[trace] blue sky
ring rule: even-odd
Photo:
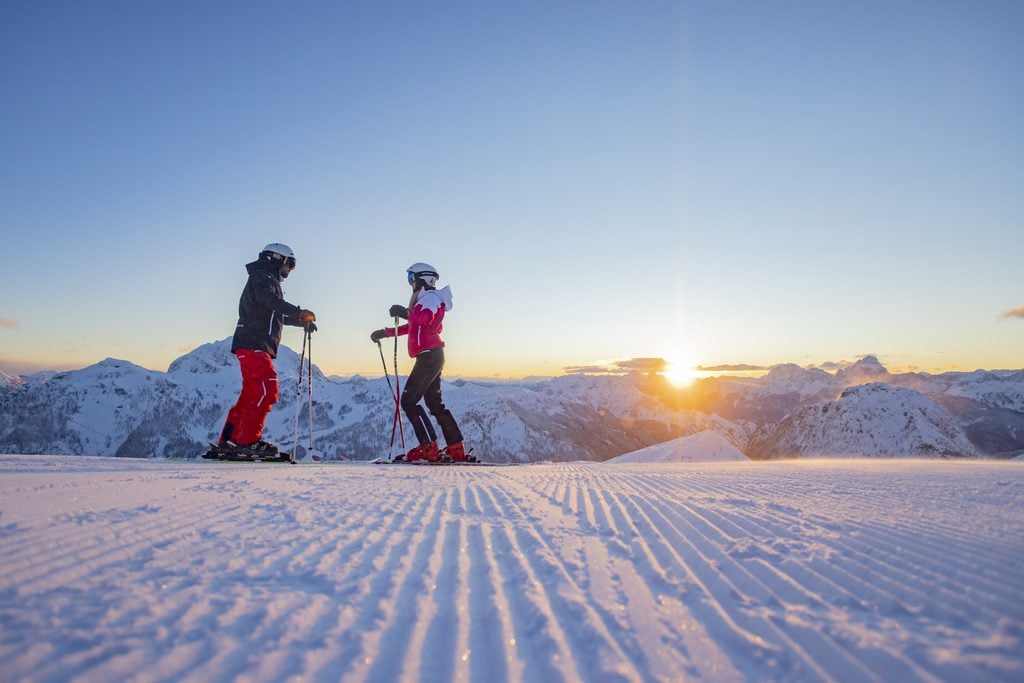
[[[158,370],[195,345],[231,335],[246,264],[266,242],[284,241],[297,251],[300,266],[285,284],[287,299],[318,312],[315,361],[328,373],[378,372],[379,358],[367,334],[386,323],[387,307],[408,298],[403,269],[415,260],[434,263],[455,293],[456,307],[446,322],[449,374],[491,375],[559,374],[564,367],[650,355],[688,364],[827,363],[874,352],[890,365],[934,370],[1024,366],[1024,319],[1002,314],[1024,303],[1019,264],[1024,248],[1024,46],[1024,5],[1014,2],[650,2],[387,2],[383,3],[9,2],[0,7],[0,222],[10,259],[0,275],[0,370],[77,367],[114,355]]]

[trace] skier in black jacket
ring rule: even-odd
[[[284,325],[302,326],[311,332],[316,330],[314,313],[284,301],[281,283],[296,266],[295,254],[287,245],[272,242],[263,248],[257,260],[246,265],[249,276],[239,301],[239,317],[231,348],[239,361],[242,375],[242,389],[236,405],[229,411],[219,442],[220,449],[248,456],[272,456],[277,454],[277,447],[261,439],[266,417],[279,396],[277,377],[273,362],[276,357]]]

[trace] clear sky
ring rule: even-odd
[[[0,224],[6,258],[0,274],[0,370],[77,368],[113,355],[159,371],[191,347],[232,334],[245,266],[267,242],[282,241],[297,251],[299,267],[285,283],[286,299],[318,313],[313,361],[330,374],[380,374],[380,358],[367,335],[387,323],[387,307],[409,298],[403,270],[415,260],[434,264],[456,297],[445,327],[449,375],[510,376],[561,374],[565,368],[643,357],[665,358],[688,365],[822,364],[874,353],[890,366],[931,370],[1024,367],[1024,5],[1014,1],[729,2],[723,1],[205,2],[12,0],[0,4]],[[287,328],[285,344],[301,344],[298,328]]]

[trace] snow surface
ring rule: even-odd
[[[609,464],[639,463],[698,462],[721,462],[750,460],[744,454],[720,434],[711,430],[706,430],[699,433],[648,447],[610,459]]]
[[[542,464],[517,467],[435,467],[347,465],[285,465],[4,455],[0,465],[0,679],[14,681],[394,681],[595,681],[694,680],[727,681],[1021,681],[1024,677],[1024,468],[1019,462],[914,460],[811,460],[690,464]]]

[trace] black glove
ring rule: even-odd
[[[316,316],[312,311],[304,309],[300,309],[299,313],[298,318],[299,323],[304,326],[316,320]]]
[[[307,333],[312,333],[317,331],[317,327],[314,322],[309,322],[305,324],[304,328]]]
[[[371,341],[375,343],[379,343],[381,339],[387,337],[385,329],[380,329],[372,332],[370,336]]]
[[[397,317],[406,320],[408,319],[408,309],[404,306],[396,304],[391,306],[389,310],[389,316],[393,318]]]

